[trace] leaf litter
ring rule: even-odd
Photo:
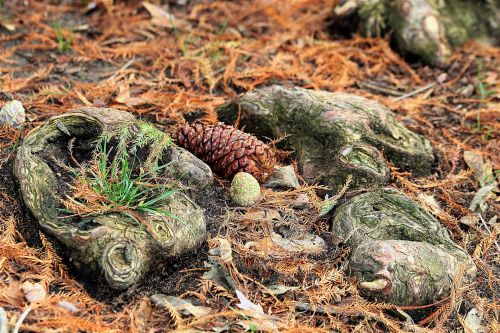
[[[408,63],[391,49],[386,39],[354,37],[347,39],[332,35],[328,25],[335,1],[202,1],[168,7],[158,1],[132,2],[105,0],[82,5],[67,1],[5,2],[1,11],[12,15],[0,18],[0,89],[23,103],[28,121],[23,128],[0,127],[0,327],[34,332],[61,331],[105,332],[134,331],[254,331],[258,329],[297,332],[357,331],[373,332],[498,330],[498,232],[500,226],[495,222],[500,208],[496,185],[500,161],[498,64],[500,51],[471,42],[455,52],[446,71]],[[64,253],[41,234],[32,219],[23,212],[10,171],[15,150],[26,133],[53,116],[83,105],[117,107],[154,122],[167,131],[187,117],[197,116],[207,123],[218,123],[216,107],[240,93],[270,83],[354,93],[378,100],[392,108],[406,126],[431,140],[438,158],[433,175],[421,179],[392,167],[391,185],[420,201],[448,228],[454,240],[472,256],[481,273],[473,285],[457,286],[449,299],[423,307],[399,307],[361,298],[354,282],[345,271],[349,249],[343,248],[328,231],[327,219],[317,217],[351,194],[349,191],[325,202],[315,194],[318,187],[304,185],[290,191],[263,191],[263,200],[245,212],[219,202],[222,211],[207,243],[211,253],[183,273],[191,282],[180,294],[172,295],[166,308],[152,306],[151,295],[164,291],[159,288],[146,295],[140,291],[94,298],[61,258]],[[326,253],[298,255],[273,244],[273,223],[321,236],[328,244]],[[46,289],[46,295],[30,305],[21,286],[27,282]],[[474,84],[482,77],[491,94],[466,96],[460,92]],[[408,312],[417,313],[414,324],[401,314]],[[32,295],[42,295],[40,287],[32,287]],[[206,309],[208,314],[196,317],[197,309]],[[58,52],[60,38],[67,50]],[[221,186],[227,189],[228,183],[219,179]],[[294,207],[299,200],[305,209]],[[372,88],[361,88],[369,81]]]

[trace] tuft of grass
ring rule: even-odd
[[[477,64],[477,75],[478,81],[477,88],[478,94],[480,99],[486,101],[491,95],[495,94],[495,90],[489,90],[485,75],[483,69],[483,64],[480,60]]]
[[[182,223],[187,223],[164,208],[166,199],[178,191],[171,184],[158,177],[159,172],[170,164],[160,165],[156,163],[150,163],[147,169],[134,167],[131,163],[137,156],[130,156],[130,152],[135,155],[137,147],[147,143],[155,147],[156,139],[160,139],[163,143],[171,138],[157,130],[150,133],[142,133],[134,143],[130,144],[129,130],[120,132],[118,142],[113,148],[109,146],[115,136],[108,134],[104,134],[96,146],[95,157],[88,165],[80,165],[80,169],[72,169],[75,176],[72,196],[68,196],[63,202],[65,208],[59,210],[62,212],[83,217],[106,214],[112,212],[119,212],[128,216],[138,223],[142,223],[154,237],[155,233],[138,213],[145,213],[170,217]],[[154,137],[159,133],[165,136],[164,138]]]
[[[124,151],[112,157],[113,149],[108,149],[109,140],[103,140],[101,146],[97,148],[96,158],[89,167],[82,166],[75,181],[75,196],[68,199],[77,207],[69,204],[70,210],[81,216],[86,216],[98,213],[102,214],[113,211],[125,212],[134,210],[165,215],[169,214],[160,209],[160,205],[165,199],[177,191],[170,186],[157,181],[156,176],[160,170],[166,167],[167,165],[153,167],[149,170],[136,175],[131,165],[128,153]],[[86,208],[81,207],[77,206],[86,206]]]
[[[71,45],[73,41],[73,34],[70,30],[69,35],[69,37],[66,37],[66,35],[63,30],[59,22],[55,22],[53,25],[56,34],[57,48],[60,53],[64,53],[70,50],[71,49]]]
[[[154,166],[148,171],[135,176],[133,174],[133,170],[129,164],[129,157],[126,151],[119,153],[113,160],[109,169],[108,166],[109,158],[111,151],[107,152],[107,142],[104,141],[100,152],[98,156],[97,172],[91,171],[91,176],[86,179],[91,190],[107,198],[112,208],[123,207],[140,211],[168,215],[168,213],[161,210],[158,205],[165,199],[176,191],[163,183],[155,184],[153,178],[161,169],[167,166]]]
[[[477,64],[477,78],[479,83],[477,84],[477,88],[478,96],[482,101],[486,103],[488,98],[492,95],[495,94],[495,90],[489,90],[485,75],[483,69],[483,64],[480,60]],[[481,116],[479,111],[477,114],[476,124],[474,130],[476,131],[480,131],[484,128],[483,127],[481,123]]]
[[[365,28],[369,33],[370,37],[381,37],[386,29],[386,23],[385,25],[388,10],[385,2],[381,1],[376,1],[371,3],[367,2],[361,6],[359,11],[360,15],[365,21]],[[374,34],[374,36],[370,35]]]

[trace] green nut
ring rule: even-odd
[[[233,202],[241,206],[247,207],[251,206],[256,203],[260,196],[260,186],[258,182],[251,174],[244,172],[238,172],[234,177],[231,183],[230,192],[230,196]]]

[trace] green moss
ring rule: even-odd
[[[337,191],[345,184],[348,176],[353,175],[352,188],[366,186],[384,184],[388,179],[389,171],[381,152],[395,165],[404,169],[412,169],[418,174],[428,174],[433,157],[432,150],[428,141],[405,128],[395,120],[392,112],[375,101],[352,95],[277,86],[269,86],[246,94],[219,109],[222,120],[229,121],[241,110],[241,125],[245,126],[245,130],[261,137],[284,138],[281,148],[294,150],[299,163],[300,171],[307,181],[311,183],[319,182],[330,187],[331,191]]]
[[[441,11],[445,21],[447,38],[451,45],[455,47],[460,46],[469,39],[475,39],[485,42],[489,44],[500,32],[493,27],[490,22],[495,19],[497,8],[493,8],[483,2],[477,1],[447,0],[445,8]]]
[[[455,256],[463,259],[468,257],[464,251],[450,239],[448,232],[435,218],[416,203],[400,193],[391,189],[379,189],[359,195],[351,199],[335,211],[332,222],[332,231],[345,240],[351,245],[356,246],[364,239],[378,240],[397,239],[428,243],[447,250]]]

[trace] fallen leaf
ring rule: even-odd
[[[161,294],[156,294],[151,296],[151,300],[153,304],[157,306],[161,306],[165,307],[167,303],[171,306],[175,308],[178,312],[184,315],[192,315],[197,318],[203,317],[209,315],[213,309],[203,306],[197,306],[186,300],[177,297]]]
[[[225,263],[231,262],[233,260],[232,253],[231,245],[227,240],[223,239],[223,241],[221,238],[220,243],[220,259]]]
[[[293,208],[302,209],[304,209],[310,206],[311,204],[311,203],[307,194],[303,193],[300,193],[295,200],[292,205]]]
[[[256,304],[250,301],[240,290],[236,289],[236,294],[240,302],[237,306],[238,307],[243,310],[249,310],[254,311],[260,314],[264,314],[264,312],[262,306],[258,304]]]
[[[241,321],[237,322],[237,324],[243,327],[246,333],[247,332],[275,332],[277,331],[277,327],[272,322],[264,320],[261,320],[257,321],[249,319],[249,320],[245,321]]]
[[[6,286],[2,288],[1,293],[3,301],[12,306],[17,307],[23,307],[23,296],[24,294],[20,287],[20,283],[17,281],[9,277],[7,281]]]
[[[288,251],[293,252],[297,252],[311,254],[317,254],[326,251],[327,247],[326,243],[321,237],[312,234],[306,233],[300,236],[302,238],[289,239],[285,238],[278,234],[273,232],[271,236],[272,241],[277,245]]]
[[[473,227],[474,226],[476,226],[479,221],[479,217],[478,217],[475,215],[467,215],[465,216],[464,216],[460,219],[460,223]]]
[[[39,283],[32,283],[28,281],[26,281],[20,286],[25,295],[26,300],[30,303],[38,302],[44,300],[47,294],[47,293],[44,287]]]
[[[6,312],[3,307],[0,307],[0,333],[8,333],[8,326],[9,322],[7,317]]]
[[[140,105],[147,104],[146,100],[140,97],[131,97],[130,88],[129,84],[126,82],[122,82],[118,87],[118,93],[116,98],[115,99],[116,102],[127,105],[132,107]]]
[[[73,32],[78,32],[87,31],[89,28],[90,27],[89,24],[82,24],[77,26],[72,29]]]
[[[287,166],[274,166],[274,172],[264,186],[271,188],[299,188],[299,182],[293,166],[292,164]]]
[[[422,192],[418,194],[418,198],[422,204],[424,204],[430,210],[432,214],[437,215],[443,214],[444,212],[443,210],[438,203],[433,195],[428,195]]]
[[[278,210],[274,209],[251,209],[243,216],[244,218],[245,219],[250,220],[254,222],[269,221],[276,220],[281,220],[281,217]]]
[[[64,300],[62,300],[58,302],[57,301],[57,305],[62,308],[67,310],[70,312],[75,313],[79,311],[79,309],[76,305],[71,302]]]
[[[137,332],[147,332],[148,324],[151,318],[152,314],[152,310],[151,303],[147,297],[143,297],[137,308],[133,313],[134,323],[135,328]]]
[[[486,202],[490,197],[490,196],[494,196],[493,190],[496,188],[496,184],[492,183],[489,184],[485,186],[484,186],[479,189],[469,205],[469,209],[473,211],[478,213],[483,212],[485,211],[487,207]]]
[[[14,32],[16,29],[15,25],[11,24],[12,23],[2,22],[0,20],[0,25],[2,26],[9,31]]]
[[[203,262],[205,267],[209,268],[209,270],[203,274],[203,279],[211,280],[224,288],[228,290],[233,290],[237,287],[229,272],[227,268],[223,264],[227,263],[232,261],[232,252],[230,243],[226,240],[220,237],[216,239],[220,242],[218,247],[210,249],[209,254],[208,261]]]
[[[475,333],[484,333],[487,331],[485,327],[481,324],[482,317],[482,313],[476,308],[474,308],[468,312],[465,318],[464,323],[465,323],[467,327],[465,328]]]
[[[262,306],[254,303],[249,300],[240,290],[236,289],[236,294],[240,302],[241,303],[236,306],[245,311],[243,314],[254,319],[247,318],[249,319],[246,321],[241,321],[237,323],[248,330],[258,331],[273,332],[277,331],[281,328],[285,327],[284,321],[280,318],[276,316],[264,313]]]
[[[493,169],[491,161],[484,161],[482,156],[478,153],[471,151],[464,151],[464,159],[467,165],[473,172],[474,176],[478,181],[482,187],[486,185],[495,181],[493,173]]]
[[[269,285],[267,288],[267,290],[263,290],[262,292],[267,294],[276,295],[282,295],[289,291],[291,291],[299,289],[299,287],[286,286],[282,285]]]
[[[191,29],[190,23],[186,21],[181,19],[177,19],[174,15],[168,12],[162,8],[158,6],[145,1],[142,4],[152,17],[151,21],[153,25],[159,26],[160,27],[176,29],[187,30]]]
[[[233,259],[232,254],[231,243],[225,239],[220,237],[214,238],[218,241],[219,245],[219,246],[210,250],[209,249],[209,254],[213,256],[217,256],[222,263],[227,263],[232,261]]]
[[[21,101],[15,100],[11,100],[3,105],[0,109],[0,125],[6,125],[14,127],[19,128],[23,126],[26,120],[26,111]]]

